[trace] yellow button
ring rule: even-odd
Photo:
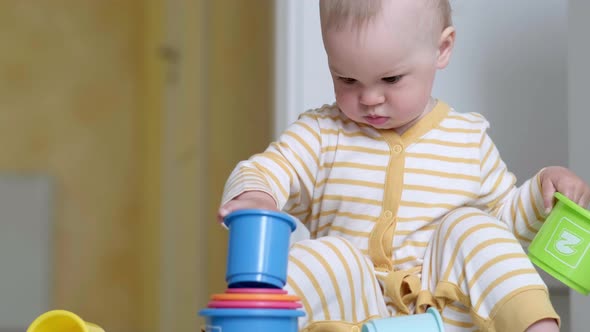
[[[351,332],[359,332],[359,328],[358,326],[354,326],[351,328]]]
[[[393,148],[393,152],[397,154],[401,153],[403,149],[401,145],[397,144],[399,145],[395,145]]]
[[[384,213],[384,217],[388,219],[392,218],[393,216],[393,215],[392,211],[386,210]]]

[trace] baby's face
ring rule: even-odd
[[[430,27],[426,28],[419,22],[432,21],[429,14],[425,14],[423,6],[417,5],[420,1],[411,0],[383,1],[383,12],[365,25],[358,28],[348,25],[337,29],[331,28],[324,31],[324,43],[333,80],[337,104],[344,114],[356,122],[366,124],[379,129],[395,129],[403,131],[431,109],[431,92],[437,66],[438,48],[438,40]]]

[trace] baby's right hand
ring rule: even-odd
[[[248,209],[263,209],[267,210],[278,211],[275,200],[272,196],[267,193],[260,191],[248,191],[241,194],[225,204],[218,209],[218,221],[223,223],[223,219],[230,213],[237,210]]]

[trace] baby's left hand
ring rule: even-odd
[[[544,203],[546,208],[545,212],[547,213],[553,208],[553,196],[556,191],[561,193],[582,207],[587,208],[590,203],[590,187],[580,178],[567,168],[555,166],[545,168],[541,173],[540,179]]]

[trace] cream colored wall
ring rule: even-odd
[[[226,286],[224,278],[227,237],[226,231],[216,223],[216,214],[225,180],[237,162],[265,148],[271,138],[273,106],[273,0],[212,0],[196,2],[176,0],[168,2],[168,16],[166,44],[173,56],[167,67],[166,120],[164,152],[163,189],[165,193],[163,204],[163,279],[162,300],[163,310],[161,327],[176,331],[192,329],[203,321],[196,316],[197,310],[205,306],[211,294],[225,291]]]
[[[140,139],[140,99],[138,85],[141,68],[141,37],[142,7],[136,2],[102,1],[80,2],[75,1],[43,2],[1,1],[0,7],[0,172],[31,173],[45,173],[55,177],[56,191],[54,253],[53,305],[91,317],[112,331],[130,331],[140,323],[141,289],[140,257],[141,227],[139,223],[141,170]]]
[[[163,97],[164,110],[161,116],[161,210],[162,222],[160,230],[162,260],[159,264],[161,271],[159,304],[161,309],[159,324],[161,331],[182,331],[194,329],[203,323],[196,312],[205,306],[211,294],[224,291],[226,286],[224,279],[227,234],[216,222],[216,213],[224,183],[231,170],[238,161],[260,151],[268,144],[272,132],[273,78],[273,0],[259,0],[246,2],[239,0],[210,0],[198,1],[168,0],[161,12],[165,13],[161,51],[165,59]],[[157,73],[157,62],[147,68],[153,73]]]
[[[208,148],[206,152],[207,168],[206,195],[208,211],[207,220],[214,220],[225,180],[237,162],[263,150],[270,142],[273,123],[273,41],[273,15],[274,9],[272,0],[242,1],[238,0],[226,0],[222,1],[209,1],[206,9],[209,16],[206,32],[209,42],[203,51],[206,65],[204,93],[205,101],[203,120],[207,125],[205,129],[209,138]],[[225,231],[218,227],[213,227],[208,234],[216,241],[209,241],[207,249],[210,254],[225,257],[226,250]],[[210,266],[208,276],[211,290],[220,291],[225,289],[224,273],[226,265],[218,263]]]
[[[137,330],[147,332],[153,332],[160,331],[161,318],[161,299],[162,292],[161,281],[161,240],[160,233],[161,229],[162,171],[162,121],[166,63],[159,52],[165,35],[164,24],[165,0],[145,0],[143,11],[143,21],[141,25],[143,44],[141,50],[142,54],[141,59],[142,69],[140,77],[141,96],[141,146],[142,178],[140,187],[141,199],[139,217],[141,228],[140,256],[137,258],[141,265],[141,289],[140,304],[141,320]]]
[[[195,313],[206,304],[210,293],[224,291],[226,233],[215,223],[215,213],[226,177],[237,162],[264,148],[272,134],[273,1],[205,0],[92,1],[84,2],[64,0],[52,3],[11,1],[0,1],[0,171],[23,174],[44,173],[54,176],[57,190],[55,207],[53,307],[71,310],[103,326],[108,332],[147,331],[187,331],[197,329],[200,321]]]
[[[161,209],[162,223],[160,227],[161,254],[159,286],[161,290],[159,331],[183,331],[198,330],[199,326],[197,312],[205,303],[207,294],[207,285],[204,277],[207,266],[205,249],[208,225],[204,217],[205,208],[202,197],[203,165],[202,159],[204,144],[198,139],[202,133],[201,129],[202,97],[201,89],[202,70],[201,65],[202,8],[203,1],[168,0],[163,8],[164,31],[160,51],[165,60],[165,70],[163,96],[163,110],[161,118],[162,145],[161,171],[162,181],[161,194],[162,200]]]

